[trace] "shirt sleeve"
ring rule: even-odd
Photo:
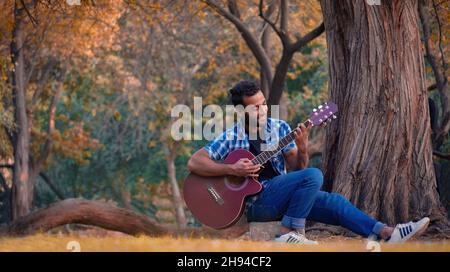
[[[208,153],[210,159],[218,161],[222,160],[227,156],[230,151],[230,140],[227,139],[226,134],[227,136],[226,131],[220,135],[213,140],[208,143],[204,148]]]
[[[284,121],[280,120],[280,139],[285,136],[291,132],[291,129],[288,123]],[[295,141],[291,141],[287,146],[283,148],[282,152],[283,154],[287,153],[296,147]]]

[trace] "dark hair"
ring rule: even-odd
[[[246,96],[251,96],[255,95],[258,91],[262,91],[261,90],[260,84],[255,81],[247,80],[243,80],[236,84],[233,88],[229,90],[231,97],[231,101],[235,106],[237,105],[241,105],[245,106],[243,102],[243,97]]]

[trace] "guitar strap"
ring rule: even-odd
[[[281,174],[275,169],[272,164],[270,159],[268,162],[267,162],[263,165],[263,169],[259,174],[258,180],[261,181],[272,179],[272,178]],[[262,140],[258,138],[257,140],[249,140],[250,148],[250,152],[256,156],[260,153],[261,153],[260,147],[262,142]]]

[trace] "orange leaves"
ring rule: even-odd
[[[86,165],[88,163],[93,151],[100,149],[102,146],[98,140],[91,138],[90,132],[86,131],[83,127],[82,123],[77,123],[72,127],[65,130],[61,133],[59,130],[55,130],[50,137],[52,141],[52,152],[64,157],[74,159],[79,165]],[[38,153],[44,142],[48,136],[46,133],[33,128],[32,135],[33,139],[32,150],[35,155]]]

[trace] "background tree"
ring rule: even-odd
[[[324,29],[323,23],[308,33],[302,36],[297,32],[293,32],[289,24],[291,23],[290,13],[293,8],[289,4],[289,0],[271,1],[268,5],[262,0],[257,4],[258,8],[258,14],[262,21],[260,33],[254,33],[251,26],[247,26],[243,20],[240,9],[241,2],[231,0],[225,1],[228,9],[224,7],[216,1],[204,0],[203,2],[212,8],[219,14],[233,24],[239,32],[256,59],[261,69],[261,85],[270,105],[279,105],[285,85],[286,76],[294,54],[299,51],[314,39],[323,33]],[[268,38],[269,34],[268,29],[270,27],[275,32],[282,46],[281,55],[275,66],[275,72],[273,72],[272,61],[269,49]],[[249,1],[247,9],[251,9],[255,10],[253,1]],[[315,21],[314,14],[313,12],[310,21]],[[303,8],[300,4],[296,9]]]

